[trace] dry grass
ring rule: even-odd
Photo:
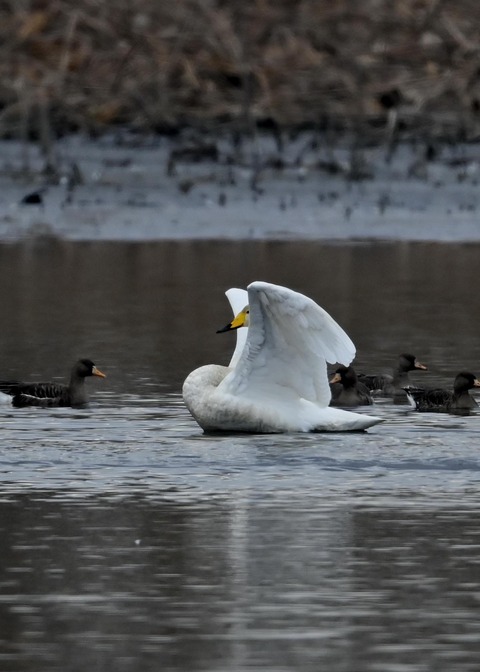
[[[283,127],[352,128],[372,132],[400,129],[429,136],[451,134],[472,139],[478,137],[480,114],[480,2],[473,0],[255,0],[243,3],[231,0],[12,0],[0,3],[0,137],[38,136],[48,143],[48,136],[79,129],[94,133],[120,123],[143,131],[160,131],[192,124],[211,129],[223,124],[242,132],[263,124]]]

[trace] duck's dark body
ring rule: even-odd
[[[99,371],[91,360],[81,358],[72,369],[69,385],[52,382],[44,382],[32,383],[16,381],[0,381],[0,391],[12,396],[12,405],[16,407],[36,406],[45,407],[65,407],[70,406],[75,407],[85,405],[88,401],[85,385],[85,378],[91,376],[106,377],[103,373]]]
[[[334,376],[330,381],[332,393],[331,406],[337,406],[348,407],[374,404],[369,390],[363,383],[359,382],[356,373],[352,367],[341,366],[336,371]]]
[[[469,394],[469,390],[475,387],[480,387],[480,382],[473,373],[466,372],[462,372],[456,376],[454,383],[453,391],[451,391],[440,388],[428,390],[420,388],[406,387],[405,391],[411,403],[415,406],[416,410],[426,412],[442,412],[469,411],[478,406],[476,400]]]

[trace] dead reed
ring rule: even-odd
[[[148,132],[174,131],[187,125],[210,129],[225,125],[239,132],[247,132],[258,126],[285,128],[311,127],[335,130],[353,129],[374,139],[402,131],[425,136],[460,136],[465,140],[478,138],[480,126],[480,3],[476,0],[254,0],[243,3],[233,0],[8,0],[0,3],[0,137],[36,137],[44,144],[46,154],[51,138],[77,129],[96,134],[117,124]]]

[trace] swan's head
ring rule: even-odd
[[[217,330],[217,333],[221,333],[237,329],[241,327],[249,327],[249,306],[247,305],[244,309],[237,314],[231,322],[221,329]]]

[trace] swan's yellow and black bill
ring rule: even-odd
[[[239,313],[236,316],[231,322],[224,327],[216,331],[216,333],[222,333],[240,328],[240,327],[247,326],[247,317],[249,313],[249,309],[245,308]]]
[[[105,374],[99,370],[96,366],[93,366],[92,371],[92,375],[95,376],[103,378],[106,378],[106,374]]]
[[[475,388],[476,387],[480,387],[480,380],[476,379],[475,379],[473,384]]]
[[[328,383],[333,384],[340,382],[341,382],[341,376],[339,373],[335,373]]]

